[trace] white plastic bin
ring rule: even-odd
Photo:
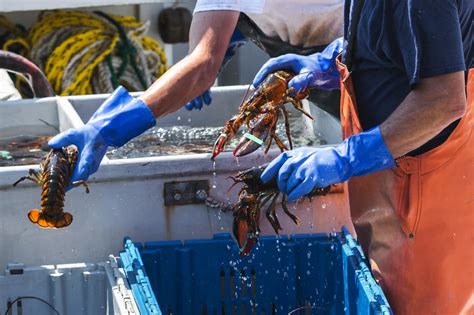
[[[8,309],[7,314],[33,314],[37,315],[50,314],[82,314],[86,315],[119,314],[139,314],[136,304],[122,269],[117,267],[116,260],[112,256],[109,261],[101,263],[84,263],[53,265],[47,265],[35,267],[26,267],[22,264],[9,264],[4,275],[0,275],[0,311],[3,315]]]
[[[26,181],[13,188],[12,183],[26,174],[31,166],[0,167],[0,253],[0,268],[4,268],[10,262],[22,262],[28,265],[42,265],[54,263],[68,263],[84,261],[105,261],[109,253],[118,252],[121,248],[121,238],[128,236],[137,241],[206,238],[211,238],[214,233],[231,232],[233,214],[220,212],[203,204],[164,206],[164,184],[187,181],[204,181],[208,183],[210,196],[220,201],[236,202],[238,187],[227,193],[232,182],[228,177],[243,169],[268,162],[280,152],[275,147],[264,157],[262,149],[236,161],[230,152],[223,152],[213,164],[208,154],[173,155],[131,159],[104,160],[98,172],[89,179],[91,194],[86,194],[81,186],[67,193],[64,209],[75,217],[73,223],[66,228],[55,230],[41,229],[29,222],[27,214],[30,209],[39,208],[41,187]],[[91,96],[0,102],[0,138],[20,132],[56,133],[56,131],[40,122],[39,117],[62,130],[83,125],[108,95]],[[290,209],[301,218],[301,225],[297,226],[279,210],[278,211],[284,234],[338,231],[342,225],[350,226],[347,204],[347,196],[343,194],[331,194],[300,204],[289,204]],[[189,112],[183,109],[156,122],[160,126],[187,124],[193,126],[220,126],[235,113],[247,86],[213,88],[213,104],[199,112]],[[324,124],[324,130],[318,130],[318,124],[314,124],[316,133],[340,134],[338,123]],[[266,219],[261,219],[262,234],[275,234]]]

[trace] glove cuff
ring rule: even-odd
[[[337,56],[339,55],[343,48],[343,38],[338,38],[331,43],[321,52],[311,55],[311,57],[316,63],[319,68],[319,71],[314,71],[310,72],[311,78],[310,86],[314,88],[314,87],[318,87],[322,89],[331,90],[338,89],[340,88],[339,73],[335,61]]]
[[[142,101],[131,96],[125,88],[119,86],[103,104],[91,118],[88,123],[98,130],[101,136],[108,146],[120,147],[133,138],[139,135],[150,128],[155,126],[156,122],[152,112],[148,106]]]
[[[237,50],[247,42],[247,40],[243,34],[237,29],[235,29],[233,34],[232,35],[227,49],[225,53],[223,61],[218,73],[220,74],[225,67],[231,60],[236,53]]]
[[[356,135],[351,136],[344,142],[346,146],[346,155],[349,159],[350,171],[350,176],[360,176],[395,167],[395,162],[382,136],[379,125],[377,127]]]

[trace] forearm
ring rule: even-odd
[[[239,14],[237,11],[211,11],[198,13],[194,16],[190,32],[190,54],[171,68],[151,86],[148,90],[144,92],[140,99],[149,106],[155,117],[160,117],[175,111],[181,108],[185,104],[206,90],[213,84],[223,60],[229,41],[236,25]]]
[[[422,79],[416,87],[411,91],[403,102],[381,126],[381,131],[386,144],[394,158],[402,156],[426,143],[450,124],[464,115],[466,105],[465,84],[463,71],[425,79]]]
[[[178,110],[189,101],[210,87],[216,78],[219,66],[215,60],[202,58],[195,58],[191,55],[185,58],[171,68],[140,96],[140,99],[146,103],[152,111],[155,117],[160,117]]]

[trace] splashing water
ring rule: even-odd
[[[215,142],[223,127],[193,127],[181,125],[182,126],[162,127],[154,127],[138,137],[119,148],[112,148],[107,152],[107,156],[111,159],[134,158],[156,156],[177,155],[203,153],[210,153]],[[289,121],[294,147],[323,144],[325,142],[321,138],[308,132],[300,117],[290,117]],[[235,148],[243,134],[247,131],[243,127],[231,141],[231,143],[225,147],[225,151],[231,151]],[[276,133],[282,140],[286,140],[285,127],[282,119],[280,119]],[[178,121],[182,120],[179,116]]]

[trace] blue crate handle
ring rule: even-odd
[[[366,258],[361,247],[352,236],[345,226],[343,226],[342,231],[343,240],[346,244],[343,244],[343,250],[346,256],[351,258],[356,265],[357,268],[356,273],[362,286],[367,298],[371,301],[371,305],[375,310],[376,314],[387,315],[394,315],[381,288],[375,280],[367,264]]]
[[[128,238],[124,238],[124,251],[120,253],[121,263],[127,275],[127,278],[138,307],[141,314],[153,314],[160,315],[162,314],[155,296],[151,287],[149,279],[147,275],[139,252],[133,242]]]

